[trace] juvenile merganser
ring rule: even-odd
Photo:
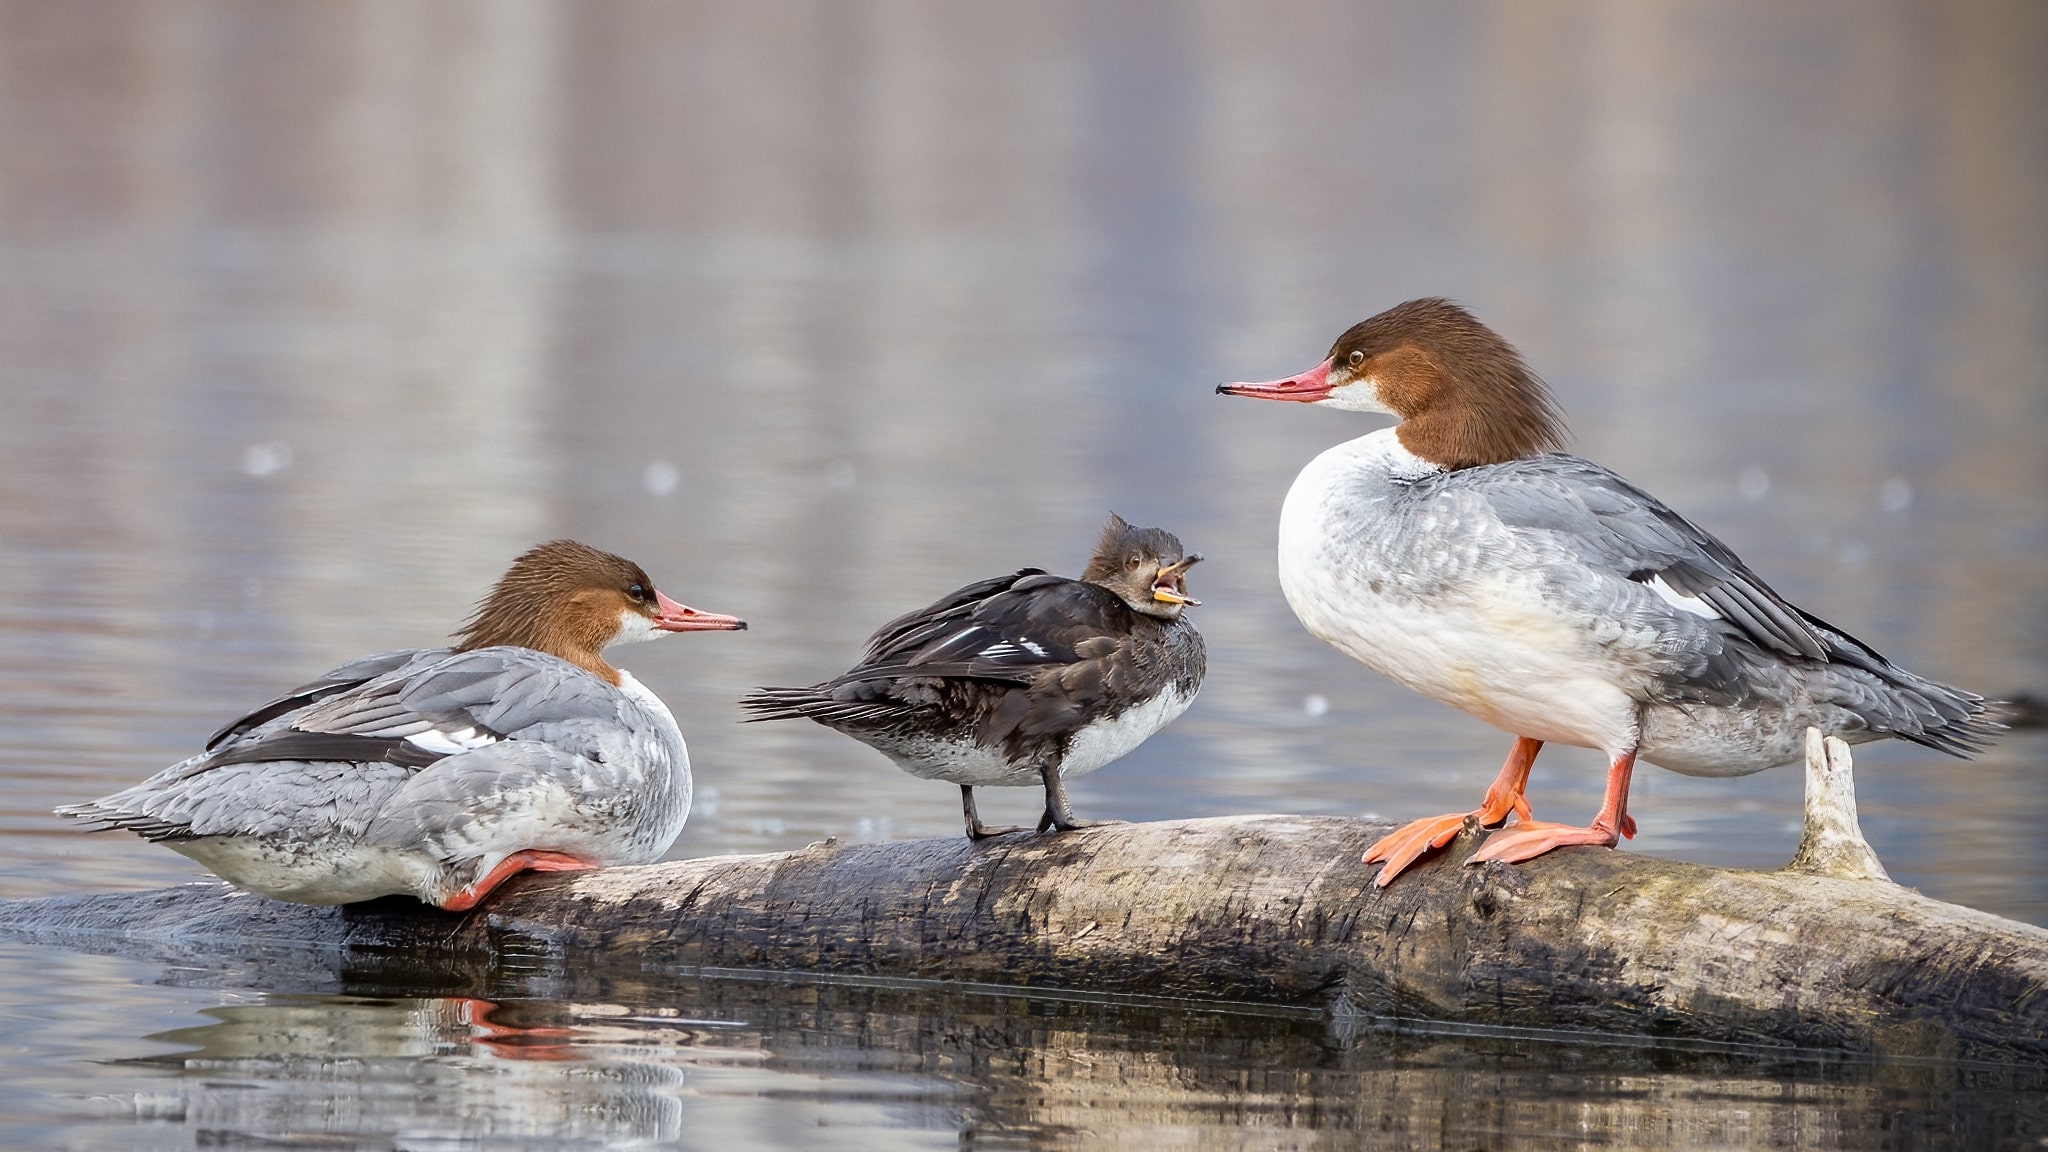
[[[978,819],[972,789],[976,786],[1043,786],[1047,804],[1038,828],[1074,829],[1101,823],[1073,816],[1062,781],[1093,771],[1128,753],[1185,711],[1199,690],[1205,671],[1205,645],[1182,609],[1200,603],[1186,595],[1185,570],[1200,560],[1166,530],[1135,528],[1112,513],[1079,580],[1030,569],[973,583],[883,626],[871,637],[860,664],[837,678],[807,688],[761,688],[741,701],[754,720],[807,717],[878,749],[911,775],[959,784],[967,835],[977,840],[1022,829],[986,827]]]
[[[1413,822],[1375,843],[1365,855],[1383,887],[1425,852],[1449,843],[1469,815],[1488,827],[1519,816],[1517,827],[1494,834],[1471,861],[1523,862],[1564,844],[1612,846],[1636,830],[1626,800],[1636,758],[1698,777],[1744,775],[1797,759],[1808,725],[1853,743],[1892,736],[1961,757],[1980,749],[1993,731],[1980,696],[1908,673],[1854,638],[1783,600],[1723,544],[1615,473],[1560,451],[1563,423],[1547,389],[1512,346],[1455,303],[1432,298],[1409,301],[1350,328],[1317,366],[1292,378],[1218,386],[1221,393],[1391,414],[1402,422],[1327,450],[1305,467],[1285,498],[1279,527],[1279,574],[1286,600],[1309,631],[1385,676],[1513,733],[1517,742],[1478,810]],[[1605,801],[1588,828],[1533,821],[1524,794],[1531,764],[1545,741],[1598,749],[1610,758]]]
[[[572,541],[537,545],[515,561],[459,632],[455,647],[387,652],[348,663],[228,723],[210,737],[204,751],[112,796],[57,810],[107,829],[126,828],[192,858],[240,888],[282,900],[326,906],[403,893],[453,911],[469,909],[519,870],[557,871],[655,862],[679,834],[691,804],[691,777],[685,745],[672,714],[656,695],[599,655],[606,646],[688,631],[745,629],[744,620],[689,608],[660,593],[638,564]]]

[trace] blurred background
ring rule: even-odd
[[[354,655],[439,642],[519,550],[564,534],[636,558],[677,599],[751,620],[750,633],[685,637],[619,654],[676,711],[696,761],[699,800],[676,856],[960,833],[957,795],[815,725],[737,725],[741,692],[840,672],[876,624],[970,580],[1031,564],[1076,574],[1106,512],[1170,529],[1209,558],[1191,577],[1212,659],[1205,694],[1178,724],[1072,791],[1082,815],[1147,820],[1265,811],[1418,816],[1472,806],[1510,738],[1381,680],[1301,631],[1278,593],[1272,545],[1280,498],[1310,456],[1383,420],[1215,397],[1214,384],[1306,369],[1347,325],[1414,295],[1454,296],[1516,343],[1559,393],[1580,453],[1619,470],[1728,542],[1791,599],[1917,671],[1998,697],[2048,688],[2048,7],[2025,0],[1834,2],[1101,3],[159,2],[0,2],[0,898],[159,885],[201,876],[196,864],[129,838],[78,836],[47,810],[114,790],[190,753],[223,718]],[[2048,924],[2048,742],[2032,730],[1965,764],[1901,744],[1859,750],[1863,827],[1895,878],[1942,898]],[[1635,850],[1736,867],[1778,867],[1798,842],[1799,771],[1782,768],[1738,781],[1637,774]],[[1553,748],[1531,784],[1542,816],[1581,821],[1599,804],[1600,757]],[[988,790],[985,818],[1028,821],[1040,802],[1026,791]]]

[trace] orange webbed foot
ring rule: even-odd
[[[449,911],[466,911],[473,908],[504,882],[521,871],[567,871],[595,869],[598,865],[567,854],[546,850],[523,850],[509,855],[487,873],[442,903],[440,907]]]
[[[1529,822],[1496,833],[1467,861],[1468,867],[1495,860],[1509,864],[1527,861],[1559,847],[1574,845],[1587,845],[1613,848],[1621,838],[1615,829],[1597,822],[1588,828],[1547,822]],[[1623,817],[1633,835],[1633,821]]]
[[[1375,887],[1383,888],[1410,865],[1428,851],[1442,847],[1454,839],[1462,828],[1468,814],[1456,813],[1414,821],[1381,838],[1367,850],[1362,859],[1367,864],[1379,862],[1383,865],[1374,880]]]
[[[1384,888],[1427,851],[1443,847],[1458,835],[1469,818],[1484,827],[1494,827],[1513,817],[1526,824],[1531,821],[1531,810],[1523,793],[1531,767],[1543,742],[1519,736],[1500,772],[1488,789],[1480,808],[1469,813],[1457,813],[1412,822],[1377,841],[1364,855],[1363,863],[1385,862],[1374,880],[1375,887]]]

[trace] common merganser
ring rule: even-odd
[[[599,655],[607,646],[688,631],[745,629],[745,621],[680,605],[658,590],[638,564],[573,541],[557,540],[534,547],[515,561],[460,630],[455,647],[381,653],[341,666],[221,727],[199,753],[120,793],[56,810],[107,829],[126,828],[196,860],[237,887],[282,900],[326,906],[403,893],[452,911],[470,909],[513,874],[654,862],[684,826],[693,794],[686,747],[671,712],[655,694]]]
[[[1449,843],[1468,816],[1493,827],[1515,814],[1520,823],[1491,836],[1471,861],[1521,862],[1563,845],[1612,846],[1636,830],[1626,802],[1636,758],[1691,776],[1742,776],[1799,758],[1808,725],[1853,743],[1892,736],[1961,757],[1980,750],[1994,730],[1983,697],[1906,672],[1860,641],[1786,602],[1721,542],[1610,470],[1560,451],[1564,425],[1548,390],[1513,347],[1457,304],[1430,297],[1398,305],[1347,330],[1319,365],[1292,378],[1218,386],[1221,393],[1394,415],[1401,423],[1326,450],[1301,472],[1284,500],[1279,529],[1279,574],[1285,597],[1307,630],[1391,679],[1513,733],[1517,741],[1479,809],[1413,822],[1373,844],[1364,861],[1384,863],[1375,883],[1383,887],[1424,853]],[[1587,828],[1533,821],[1524,794],[1530,767],[1545,741],[1598,749],[1610,758],[1604,804]]]
[[[972,791],[975,786],[1043,786],[1047,804],[1038,828],[1076,829],[1102,823],[1074,817],[1062,783],[1121,758],[1185,711],[1199,690],[1205,671],[1204,641],[1181,611],[1200,602],[1186,595],[1185,570],[1200,560],[1167,531],[1134,527],[1112,513],[1079,580],[1031,568],[970,584],[877,630],[857,667],[831,680],[806,688],[761,688],[741,701],[753,721],[807,717],[874,747],[912,775],[959,784],[967,836],[977,840],[1022,829],[985,827],[978,818]]]

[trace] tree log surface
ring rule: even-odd
[[[1359,853],[1388,826],[1342,817],[1246,816],[1100,827],[1071,833],[812,847],[787,854],[714,857],[592,872],[522,876],[469,915],[393,899],[339,909],[277,903],[209,883],[149,892],[0,902],[0,936],[100,949],[125,940],[208,948],[325,949],[342,965],[427,952],[481,971],[522,956],[549,955],[580,972],[647,978],[682,969],[715,968],[814,972],[1321,1008],[1341,1018],[1373,1017],[1798,1047],[1880,1055],[2048,1064],[2048,930],[1925,898],[1888,882],[1719,869],[1609,850],[1565,848],[1525,865],[1462,866],[1482,838],[1470,829],[1445,853],[1378,891]]]

